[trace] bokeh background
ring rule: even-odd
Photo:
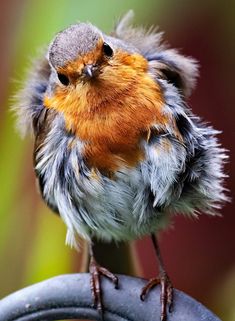
[[[136,16],[135,24],[152,25],[159,25],[160,29],[165,31],[165,37],[172,46],[181,49],[183,53],[194,57],[200,61],[200,77],[198,85],[189,102],[194,112],[212,123],[214,127],[223,131],[220,137],[222,143],[230,152],[230,162],[226,167],[226,171],[229,175],[227,185],[233,195],[235,181],[233,168],[234,160],[234,139],[235,100],[234,89],[235,57],[235,1],[154,0],[120,0],[116,1],[104,0],[95,1],[91,0],[9,0],[0,2],[0,68],[1,72],[0,83],[0,297],[35,282],[63,273],[84,271],[86,264],[86,248],[79,254],[64,245],[65,227],[59,218],[50,212],[42,202],[36,191],[32,166],[32,139],[21,140],[15,129],[14,118],[9,109],[11,98],[20,86],[32,58],[38,54],[38,50],[48,43],[57,32],[72,23],[79,21],[90,21],[106,32],[110,32],[116,19],[130,9],[134,9]],[[168,272],[175,286],[196,298],[206,305],[225,321],[235,320],[235,215],[232,202],[222,209],[223,218],[215,218],[202,216],[197,221],[179,217],[175,219],[174,228],[161,235],[161,246]],[[147,278],[155,275],[157,271],[153,250],[149,238],[132,242],[130,251],[123,245],[111,256],[102,245],[98,248],[100,259],[106,262],[106,266],[113,266],[113,272],[128,271]]]

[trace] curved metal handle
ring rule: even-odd
[[[4,298],[0,302],[0,321],[31,321],[35,320],[39,321],[69,319],[75,318],[89,320],[101,320],[96,310],[92,305],[92,301],[90,287],[90,276],[86,273],[80,274],[71,274],[58,276],[33,285],[18,291]],[[105,309],[104,318],[105,321],[157,321],[160,316],[160,302],[159,298],[160,292],[158,287],[151,291],[143,303],[139,297],[142,288],[146,282],[146,280],[123,275],[118,275],[120,287],[118,290],[114,289],[113,284],[104,278],[102,279],[103,301]],[[197,301],[180,291],[174,289],[174,311],[168,316],[168,321],[222,321]]]

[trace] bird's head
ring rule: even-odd
[[[92,24],[80,23],[71,26],[63,31],[57,34],[49,47],[48,56],[48,60],[51,67],[50,88],[45,99],[45,105],[62,111],[70,107],[74,110],[78,108],[82,109],[90,106],[94,107],[100,105],[103,100],[112,100],[130,87],[132,83],[136,81],[136,76],[142,72],[146,72],[147,68],[147,62],[145,58],[139,54],[137,49],[120,40],[104,34]]]
[[[102,34],[98,29],[90,24],[81,23],[79,24],[73,25],[58,34],[50,45],[48,56],[52,68],[56,71],[59,82],[58,85],[69,86],[74,86],[78,83],[84,82],[95,79],[101,73],[103,68],[108,65],[108,60],[114,56],[114,50],[110,44],[106,43]]]

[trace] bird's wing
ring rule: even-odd
[[[44,108],[43,103],[43,97],[48,85],[49,78],[50,74],[50,67],[48,61],[44,55],[39,59],[35,59],[32,64],[33,67],[30,69],[21,89],[16,96],[16,102],[12,108],[17,116],[17,126],[23,137],[28,132],[33,132],[37,131],[37,127],[42,119],[44,111],[43,113]]]
[[[55,110],[51,109],[42,108],[41,110],[33,120],[33,127],[35,138],[33,158],[34,158],[34,167],[36,175],[37,185],[41,194],[43,198],[47,204],[54,212],[58,214],[59,212],[56,204],[55,203],[50,201],[50,199],[46,199],[44,196],[44,189],[46,181],[44,177],[41,172],[37,168],[38,164],[42,158],[40,155],[41,154],[44,147],[45,147],[45,143],[52,128],[54,119],[57,115],[57,112]],[[46,158],[47,156],[45,153],[44,157]]]
[[[35,137],[34,150],[34,166],[36,173],[38,185],[42,195],[44,198],[43,192],[45,181],[41,172],[37,170],[38,163],[41,159],[40,153],[41,153],[46,144],[47,137],[52,128],[54,119],[58,116],[56,110],[45,108],[43,103],[44,95],[48,87],[49,79],[51,71],[48,61],[43,53],[42,58],[34,60],[22,88],[17,95],[15,104],[13,108],[17,116],[17,125],[23,137],[28,131]],[[49,206],[56,212],[58,211],[55,205],[48,200],[45,200]]]

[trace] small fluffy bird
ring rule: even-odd
[[[182,55],[177,51],[169,48],[162,40],[162,34],[153,29],[134,28],[131,24],[133,12],[129,12],[119,22],[111,35],[106,35],[96,27],[89,23],[77,23],[58,33],[49,46],[45,57],[33,63],[33,69],[20,93],[15,107],[19,118],[18,124],[24,133],[31,129],[35,138],[34,157],[34,166],[42,197],[48,206],[62,217],[68,229],[66,242],[72,246],[77,247],[76,235],[88,240],[90,251],[91,288],[95,304],[102,317],[101,275],[108,277],[118,286],[118,278],[96,262],[92,249],[92,240],[99,239],[106,241],[128,241],[150,234],[159,260],[160,270],[159,277],[151,280],[142,291],[141,297],[143,301],[148,291],[159,282],[161,283],[161,320],[167,320],[167,307],[172,307],[173,288],[164,268],[155,234],[166,227],[176,213],[191,216],[195,216],[202,212],[213,216],[227,198],[223,184],[224,177],[223,166],[226,156],[216,137],[218,132],[195,116],[187,105],[186,101],[195,85],[195,81],[198,75],[198,65],[194,59]]]

